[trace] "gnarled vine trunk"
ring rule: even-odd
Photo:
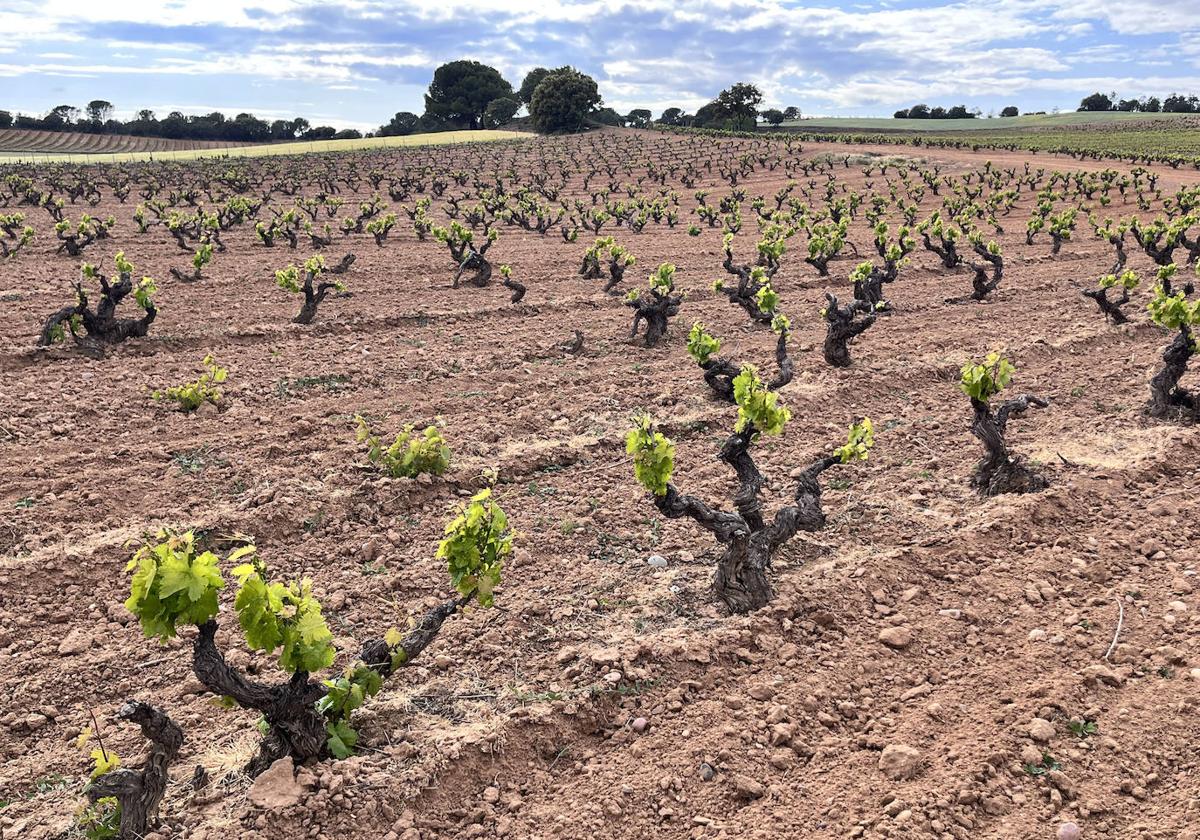
[[[826,293],[827,303],[824,316],[827,323],[827,332],[824,343],[824,357],[828,364],[837,367],[848,367],[852,364],[848,346],[849,341],[869,328],[876,320],[877,315],[872,305],[860,300],[855,300],[844,306],[840,306],[836,297],[830,293]]]
[[[260,712],[269,728],[257,752],[243,770],[249,777],[256,777],[278,759],[289,755],[297,763],[328,756],[326,720],[316,709],[316,704],[328,691],[322,681],[312,681],[308,672],[297,671],[287,681],[271,685],[252,681],[229,665],[215,643],[217,621],[210,620],[199,627],[199,633],[193,645],[193,670],[198,680],[213,694],[230,697],[240,706]],[[405,653],[395,664],[404,666],[417,657],[437,635],[446,620],[474,596],[462,596],[449,599],[428,612],[399,644]],[[363,644],[360,659],[385,678],[394,672],[391,650],[383,639],[372,639]]]
[[[144,767],[140,770],[121,768],[106,773],[89,784],[85,792],[90,801],[94,803],[103,798],[111,797],[117,800],[121,809],[119,829],[120,840],[139,840],[146,835],[156,820],[159,807],[168,783],[168,768],[177,756],[183,742],[183,731],[165,713],[146,703],[130,699],[117,712],[117,718],[138,724],[144,737],[150,742],[150,752]]]
[[[1130,300],[1128,287],[1121,286],[1121,298],[1114,300],[1109,300],[1108,293],[1111,287],[1085,290],[1080,293],[1084,296],[1093,299],[1107,319],[1117,325],[1126,323],[1129,319],[1120,308]]]
[[[654,347],[667,331],[669,318],[677,315],[684,296],[670,293],[663,294],[656,289],[651,289],[648,293],[640,295],[637,299],[627,300],[626,303],[635,310],[630,336],[631,339],[636,338],[642,321],[646,321],[646,329],[644,341],[646,347]]]
[[[985,456],[977,465],[971,479],[971,485],[986,496],[992,496],[1009,493],[1021,493],[1038,492],[1047,486],[1046,479],[1029,468],[1020,457],[1009,452],[1004,435],[1009,417],[1015,413],[1022,413],[1032,406],[1044,408],[1049,405],[1048,401],[1032,395],[1024,395],[1005,402],[994,413],[989,403],[971,398],[974,416],[970,431],[984,444]]]
[[[119,319],[115,315],[118,304],[133,291],[132,278],[126,273],[114,284],[110,285],[104,275],[96,275],[101,287],[101,298],[94,313],[89,307],[89,301],[80,283],[75,284],[77,303],[63,308],[51,315],[44,324],[38,340],[38,346],[47,346],[53,343],[56,328],[67,330],[78,343],[81,339],[75,331],[74,320],[78,316],[89,340],[105,344],[115,344],[134,337],[144,337],[158,314],[153,302],[148,302],[142,317],[135,319]]]
[[[1200,419],[1200,399],[1179,384],[1186,372],[1189,359],[1195,353],[1194,338],[1189,327],[1184,324],[1171,343],[1162,354],[1164,368],[1152,378],[1150,383],[1151,395],[1148,411],[1152,416],[1162,419],[1173,419],[1177,418]]]
[[[768,574],[775,551],[800,531],[819,531],[825,524],[818,478],[823,471],[840,462],[834,457],[822,458],[805,469],[796,480],[794,504],[781,508],[769,522],[764,517],[759,496],[765,481],[749,453],[749,446],[756,432],[751,424],[742,432],[731,435],[722,448],[720,458],[736,470],[740,487],[734,499],[736,513],[712,509],[696,497],[680,493],[673,484],[668,484],[666,494],[653,497],[658,510],[669,518],[689,517],[711,532],[725,548],[714,575],[713,592],[732,613],[745,613],[764,607],[774,597]]]
[[[721,357],[714,357],[701,364],[705,381],[718,397],[724,401],[731,403],[735,402],[733,380],[741,371],[741,366],[732,360]],[[788,354],[787,348],[788,332],[780,332],[776,345],[776,359],[778,367],[778,374],[767,386],[771,391],[775,391],[791,382],[794,375],[794,364]]]

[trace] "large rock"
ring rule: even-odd
[[[265,771],[255,779],[248,792],[250,801],[256,806],[268,810],[276,810],[298,805],[307,791],[296,779],[293,761],[289,756],[276,761]]]
[[[910,746],[899,744],[892,744],[885,747],[880,757],[878,768],[886,775],[893,780],[903,780],[913,778],[920,773],[922,766],[922,756],[919,750]]]

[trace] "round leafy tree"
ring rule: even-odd
[[[448,125],[459,128],[478,129],[489,104],[498,99],[513,98],[514,94],[511,86],[495,68],[473,60],[457,60],[437,67],[425,98],[426,114]]]
[[[543,67],[538,67],[529,71],[523,79],[518,95],[520,102],[526,106],[531,105],[534,93],[537,87],[552,71]]]
[[[595,79],[567,66],[552,71],[535,87],[529,107],[534,129],[541,133],[566,133],[582,131],[585,127],[588,116],[602,102]]]
[[[521,107],[521,103],[515,99],[507,97],[501,97],[490,102],[486,108],[483,117],[483,125],[487,128],[496,128],[510,121]]]

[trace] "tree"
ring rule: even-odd
[[[762,93],[755,85],[739,82],[724,90],[719,94],[716,101],[724,116],[730,120],[732,128],[739,130],[751,130],[756,126],[757,107],[762,101]]]
[[[799,119],[801,115],[800,109],[796,106],[787,106],[783,112],[785,121],[791,121]]]
[[[1136,99],[1121,99],[1116,106],[1116,110],[1124,112],[1130,112],[1139,111],[1141,103]]]
[[[1112,100],[1108,95],[1098,92],[1082,99],[1078,111],[1083,112],[1092,112],[1109,111],[1113,109],[1113,104]]]
[[[316,140],[326,140],[331,139],[337,134],[336,129],[330,126],[318,126],[310,129],[305,132],[302,139],[311,141]]]
[[[928,119],[930,116],[930,110],[928,105],[922,103],[913,106],[909,108],[906,116],[911,119]]]
[[[1194,113],[1197,109],[1197,99],[1195,96],[1187,97],[1173,93],[1163,100],[1161,112],[1170,113]]]
[[[909,118],[909,109],[899,109],[893,113],[893,118],[900,119],[905,119]]]
[[[773,126],[779,126],[786,118],[784,112],[778,109],[765,109],[761,114],[764,121]]]
[[[13,124],[13,116],[10,111],[0,110],[0,128],[10,128]]]
[[[532,103],[533,94],[540,82],[553,71],[543,67],[538,67],[529,71],[524,78],[518,93],[518,97],[520,102],[527,107]]]
[[[512,87],[495,68],[476,61],[458,60],[437,67],[425,98],[426,112],[457,128],[478,129],[487,105],[494,100],[503,97],[513,98],[514,93]]]
[[[534,92],[530,107],[530,113],[535,130],[541,133],[557,133],[576,132],[584,129],[588,115],[602,103],[595,80],[569,66],[564,66],[553,71],[540,82]]]
[[[611,108],[605,107],[595,110],[589,117],[596,122],[605,125],[617,126],[619,127],[624,125],[624,118]]]
[[[361,139],[363,135],[361,131],[354,129],[341,129],[335,134],[333,139],[341,140],[350,139]]]
[[[87,116],[87,120],[92,124],[93,130],[99,129],[110,117],[114,109],[113,103],[100,99],[90,101],[85,107],[85,112]]]
[[[935,106],[929,110],[929,119],[944,119],[948,117],[946,109],[940,106]]]
[[[403,136],[411,134],[417,129],[420,119],[417,115],[406,111],[402,111],[395,114],[391,120],[377,131],[379,136]]]
[[[1153,113],[1157,113],[1161,111],[1161,101],[1156,97],[1147,97],[1141,104],[1140,110],[1144,112]]]
[[[723,115],[721,107],[716,100],[710,102],[698,109],[692,121],[692,125],[696,127],[719,127],[723,119]]]
[[[950,119],[967,119],[974,118],[975,114],[967,109],[964,105],[960,105],[951,106],[946,112],[946,117]]]
[[[1019,115],[1019,109],[1015,106],[1007,106],[1001,110],[999,116],[1002,117],[1015,117]]]
[[[652,112],[648,109],[632,109],[625,118],[626,125],[635,128],[646,128],[650,123]]]
[[[41,122],[41,128],[52,131],[60,131],[70,128],[79,115],[79,110],[72,105],[59,105],[50,110],[47,115]]]
[[[483,118],[483,127],[490,128],[495,128],[509,122],[521,107],[521,103],[511,97],[501,97],[490,102],[485,110]]]
[[[659,118],[656,122],[663,125],[674,126],[680,125],[681,119],[684,115],[683,110],[677,107],[671,107],[664,110]]]

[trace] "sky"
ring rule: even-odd
[[[635,108],[695,110],[735,81],[753,82],[764,92],[764,107],[798,106],[805,115],[885,116],[917,102],[977,107],[985,114],[1011,104],[1026,110],[1074,109],[1082,96],[1097,90],[1131,97],[1200,92],[1200,17],[1196,0],[910,0],[795,2],[771,0],[461,0],[408,3],[371,0],[178,0],[136,3],[119,0],[3,0],[0,4],[0,109],[39,115],[62,103],[81,107],[93,98],[111,101],[122,120],[147,107],[158,113],[250,112],[265,119],[300,117],[339,128],[374,129],[398,111],[423,112],[423,95],[438,64],[465,57],[493,65],[516,87],[532,67],[572,65],[596,78],[605,104],[623,113]]]

